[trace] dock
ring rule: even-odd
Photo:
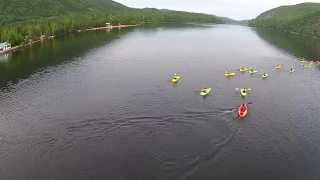
[[[106,30],[118,29],[125,28],[134,27],[138,26],[138,24],[132,25],[124,25],[118,24],[120,25],[116,25],[114,26],[110,25],[102,27],[90,28],[88,28],[84,31],[91,31]]]

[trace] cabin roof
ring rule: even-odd
[[[7,45],[11,45],[11,44],[7,42],[3,42],[1,43],[0,44],[0,45],[4,45],[3,46]]]
[[[11,44],[7,42],[2,42],[4,43],[0,43],[0,48],[2,48],[6,46],[11,46]]]

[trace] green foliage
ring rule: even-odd
[[[250,25],[263,28],[270,28],[291,33],[296,34],[307,36],[313,36],[320,37],[320,3],[305,3],[292,6],[284,6],[277,8],[273,9],[262,14],[255,19],[250,22]]]
[[[119,23],[124,24],[152,23],[173,22],[185,23],[186,22],[201,22],[222,23],[221,19],[215,16],[203,14],[167,10],[149,9],[151,8],[141,9],[130,8],[110,0],[31,0],[33,1],[25,0],[0,0],[0,41],[8,41],[15,45],[28,42],[31,40],[37,39],[42,35],[63,35],[80,29],[81,30],[91,27],[95,27],[104,26],[107,21],[114,25]]]
[[[108,10],[114,10],[127,9],[127,7],[125,6],[110,0],[31,0],[33,1],[27,0],[0,0],[0,24],[5,24],[19,22],[34,19],[46,17],[52,17],[64,15],[71,13],[77,13],[96,12],[100,11],[101,12]]]

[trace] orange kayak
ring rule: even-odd
[[[245,118],[247,116],[248,112],[248,108],[247,104],[241,104],[238,109],[238,114],[241,119]]]
[[[276,69],[280,70],[283,69],[283,64],[278,64],[276,67]]]

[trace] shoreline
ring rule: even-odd
[[[284,34],[298,36],[305,38],[310,38],[315,40],[319,40],[320,38],[320,36],[312,34],[305,34],[294,31],[288,31],[284,29],[280,29],[271,27],[267,27],[255,26],[256,25],[250,26],[250,25],[247,27],[257,28],[255,29],[269,30],[281,33],[286,33]]]
[[[28,46],[32,46],[34,44],[42,42],[49,40],[51,40],[55,38],[55,36],[49,36],[47,37],[41,37],[38,39],[25,44],[12,47],[10,49],[0,52],[0,55],[9,54],[7,53],[13,52],[21,48],[27,47]]]
[[[7,54],[11,52],[14,52],[18,50],[26,47],[29,46],[29,47],[35,44],[43,42],[49,40],[54,40],[55,38],[55,36],[49,36],[45,37],[40,37],[39,39],[31,41],[30,42],[25,44],[19,45],[12,47],[11,48],[4,51],[0,51],[0,56],[3,55]],[[144,23],[141,23],[141,24],[125,25],[121,25],[121,24],[113,26],[112,25],[108,26],[100,27],[91,28],[87,28],[84,30],[78,30],[76,31],[77,33],[93,31],[103,30],[107,30],[111,31],[113,29],[118,29],[134,27],[135,27],[139,26]]]
[[[92,28],[88,28],[84,31],[90,31],[105,30],[111,30],[116,28],[119,29],[123,28],[136,27],[142,24],[128,25],[124,25],[118,24],[120,25],[112,26],[113,25],[109,26],[99,27]]]

